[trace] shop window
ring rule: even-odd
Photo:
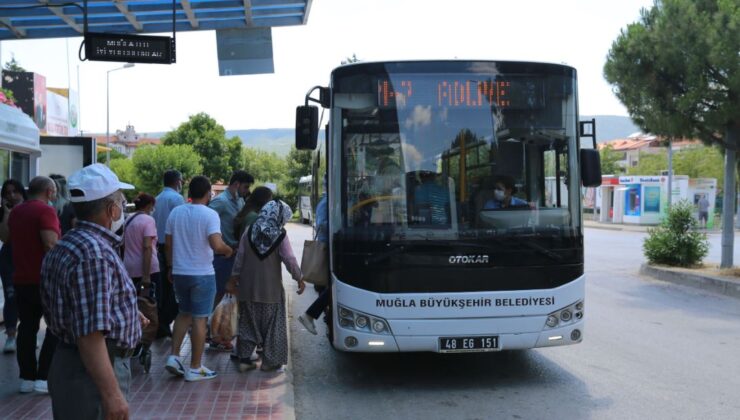
[[[28,186],[30,179],[30,155],[16,152],[12,152],[11,177],[19,181],[23,184]]]

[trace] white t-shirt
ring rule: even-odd
[[[167,219],[165,234],[172,236],[173,252],[173,274],[193,276],[216,274],[213,267],[213,252],[209,243],[208,237],[213,234],[220,234],[220,219],[217,212],[204,205],[185,204],[174,208]]]

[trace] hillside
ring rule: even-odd
[[[236,136],[241,138],[244,145],[248,147],[270,152],[274,152],[280,156],[285,156],[289,153],[291,146],[295,141],[295,128],[276,128],[274,129],[258,129],[236,130],[227,130],[227,137],[231,137]]]
[[[289,152],[291,147],[294,143],[294,128],[274,128],[272,129],[253,129],[227,130],[227,137],[237,136],[241,138],[244,145],[248,147],[276,153],[280,156],[286,156]],[[624,138],[640,130],[634,125],[629,117],[605,115],[598,115],[596,116],[581,116],[581,120],[589,120],[596,117],[597,142],[601,142],[620,138]],[[166,133],[147,133],[146,136],[158,138]],[[324,140],[324,134],[322,129],[319,134],[319,141]]]
[[[596,120],[596,137],[598,143],[616,139],[625,138],[634,133],[640,131],[640,130],[632,121],[629,117],[621,116],[604,115],[588,116],[582,115],[580,119],[583,121],[595,118]]]

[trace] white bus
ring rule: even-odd
[[[314,87],[306,97],[306,104],[297,108],[296,144],[299,149],[315,149],[318,129],[318,108],[307,103],[317,102],[330,111],[327,141],[331,286],[333,294],[329,338],[335,349],[356,352],[483,352],[574,344],[583,340],[585,316],[585,286],[580,187],[601,184],[598,151],[581,148],[581,137],[593,135],[582,132],[587,125],[578,120],[576,69],[564,65],[520,62],[465,61],[365,62],[343,66],[332,71],[330,87]],[[321,99],[310,97],[317,88]]]

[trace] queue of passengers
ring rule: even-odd
[[[306,286],[284,227],[292,217],[292,209],[264,186],[250,191],[255,179],[243,170],[234,171],[224,192],[212,199],[212,185],[206,176],[195,176],[188,183],[188,201],[181,194],[185,180],[174,169],[163,174],[164,188],[156,197],[142,192],[134,199],[135,212],[125,218],[126,201],[123,191],[135,188],[121,181],[104,165],[94,163],[68,177],[37,177],[31,180],[27,189],[16,180],[8,180],[2,185],[0,217],[0,271],[5,299],[4,313],[6,333],[4,353],[16,353],[21,378],[20,393],[51,393],[54,418],[125,418],[128,414],[127,396],[131,379],[130,358],[157,338],[172,336],[172,350],[163,368],[189,382],[216,378],[217,372],[201,364],[208,336],[207,320],[226,290],[236,296],[240,304],[236,348],[229,342],[210,342],[212,348],[231,351],[242,372],[258,367],[264,371],[280,370],[287,362],[288,345],[281,263],[286,265],[301,294]],[[142,313],[139,296],[156,302],[156,310],[147,316]],[[43,316],[47,327],[38,359],[35,344]],[[188,364],[180,355],[185,335],[190,334],[191,356]],[[155,327],[150,340],[143,340],[142,331]]]

